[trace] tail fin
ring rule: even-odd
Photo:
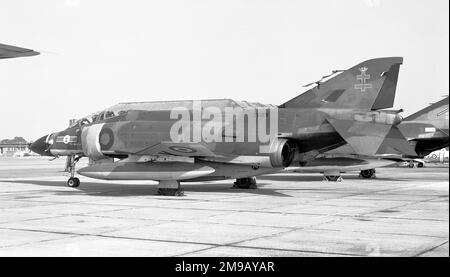
[[[449,106],[449,97],[447,97],[443,99],[417,112],[411,115],[404,119],[404,121],[419,121],[442,120],[448,120]]]
[[[374,110],[388,108],[393,106],[400,65],[404,62],[402,57],[389,57],[387,58],[379,58],[365,61],[355,66],[324,82],[287,102],[280,106],[282,108],[316,108],[320,107],[327,108],[356,108],[366,110]]]

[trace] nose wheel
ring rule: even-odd
[[[79,186],[80,182],[79,178],[75,177],[70,177],[67,182],[67,184],[70,188],[71,187],[75,188]]]
[[[76,163],[80,160],[81,156],[76,157],[73,155],[71,156],[69,156],[67,167],[69,174],[70,172],[70,177],[67,182],[67,185],[70,187],[75,188],[79,186],[80,184],[80,182],[79,178],[75,177],[74,178],[75,172]]]

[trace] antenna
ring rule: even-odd
[[[324,79],[325,79],[332,76],[333,75],[334,75],[341,72],[346,71],[344,70],[332,70],[331,74],[330,74],[323,76],[322,77],[320,80],[313,82],[310,83],[302,86],[303,87],[308,87],[314,84],[316,84],[318,89],[320,89],[320,85]]]

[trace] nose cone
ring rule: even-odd
[[[50,152],[48,142],[47,144],[47,139],[48,135],[47,135],[40,138],[31,144],[29,147],[30,150],[40,155],[45,156],[53,156]]]

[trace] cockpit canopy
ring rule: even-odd
[[[123,115],[128,111],[128,109],[126,110],[116,105],[103,111],[97,112],[82,118],[73,123],[74,124],[70,127],[78,126],[80,127],[85,125],[94,123],[102,121],[111,118]]]
[[[77,125],[81,127],[81,126],[98,122],[112,118],[123,116],[131,111],[148,111],[172,110],[176,108],[180,108],[193,109],[194,101],[192,100],[187,100],[185,101],[167,101],[145,102],[136,102],[120,103],[104,110],[82,118],[74,123],[73,126]],[[240,107],[244,109],[249,108],[271,108],[276,106],[270,105],[265,105],[258,103],[252,103],[244,101],[235,101],[231,99],[212,99],[210,100],[202,100],[201,103],[202,107],[216,107],[223,109],[226,107]]]

